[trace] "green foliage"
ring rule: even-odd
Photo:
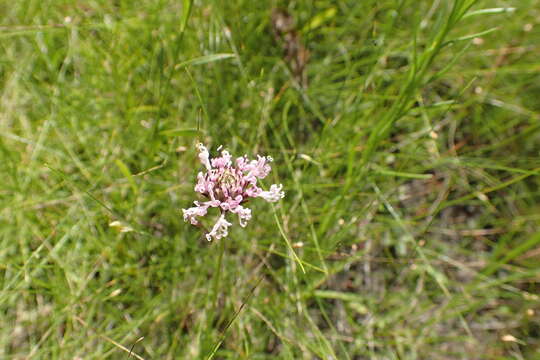
[[[125,359],[133,346],[132,359],[400,359],[535,358],[540,356],[539,284],[540,256],[540,143],[539,0],[503,1],[454,0],[450,1],[247,1],[8,1],[0,0],[0,175],[0,313],[0,359]],[[183,222],[180,210],[195,200],[193,186],[199,166],[194,144],[201,140],[214,151],[221,144],[236,155],[261,153],[276,159],[268,183],[284,183],[286,198],[275,205],[253,202],[253,220],[244,230],[235,224],[225,242],[207,243],[201,230]],[[289,13],[292,29],[278,30],[276,19]]]

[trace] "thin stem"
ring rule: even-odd
[[[213,292],[214,296],[213,302],[215,303],[216,310],[218,306],[218,290],[220,279],[222,263],[223,256],[225,251],[225,243],[224,239],[220,239],[220,248],[219,252],[218,259],[216,266],[213,288]]]

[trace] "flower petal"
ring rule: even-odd
[[[197,206],[186,209],[182,209],[184,221],[188,221],[189,220],[192,225],[197,225],[198,223],[196,217],[206,215],[208,206],[204,204],[200,205],[197,201],[193,203]]]
[[[276,202],[282,198],[283,198],[285,194],[282,190],[283,187],[282,184],[277,185],[273,184],[271,186],[269,191],[263,191],[258,194],[258,197],[262,197],[264,199],[269,202]]]
[[[224,214],[222,214],[213,227],[211,231],[207,234],[206,235],[206,240],[211,241],[213,237],[214,239],[218,240],[227,236],[228,236],[228,227],[232,225],[232,224],[227,221]]]
[[[221,152],[222,156],[221,157],[213,158],[211,161],[212,166],[217,168],[221,168],[230,167],[232,163],[231,162],[231,156],[227,150],[224,150]]]
[[[244,227],[248,224],[247,223],[251,218],[251,209],[238,205],[237,207],[230,211],[234,213],[235,213],[239,216],[239,220],[240,226]]]
[[[199,151],[199,158],[201,162],[206,168],[207,170],[211,170],[211,167],[209,159],[209,153],[207,148],[201,143],[200,142],[197,146],[197,147]]]

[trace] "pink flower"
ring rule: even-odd
[[[265,178],[271,170],[270,162],[272,162],[272,157],[257,156],[257,160],[249,160],[246,155],[238,158],[233,163],[232,158],[227,150],[221,150],[221,156],[211,159],[207,148],[202,144],[198,144],[199,158],[207,171],[198,173],[197,180],[194,190],[206,197],[207,201],[202,202],[194,201],[194,208],[182,209],[184,219],[194,225],[199,225],[198,217],[202,217],[206,215],[209,208],[219,208],[221,215],[210,232],[205,236],[208,240],[225,238],[228,234],[228,227],[233,225],[224,218],[227,213],[233,213],[238,215],[240,226],[245,227],[251,218],[251,209],[241,206],[251,198],[260,197],[269,202],[275,202],[284,197],[283,185],[272,184],[269,191],[264,191],[257,186],[258,179]]]

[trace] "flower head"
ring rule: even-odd
[[[257,156],[257,160],[249,160],[246,155],[236,158],[234,163],[230,154],[227,150],[221,150],[221,156],[210,159],[209,150],[202,144],[198,144],[199,158],[205,168],[205,172],[199,172],[194,190],[206,197],[207,201],[202,202],[194,201],[194,208],[182,209],[184,219],[194,225],[200,224],[197,218],[206,215],[209,208],[218,208],[222,214],[206,237],[210,241],[228,236],[228,228],[232,224],[225,219],[226,212],[238,214],[240,226],[245,227],[251,218],[251,209],[241,206],[251,198],[260,197],[269,202],[275,202],[284,197],[281,184],[272,184],[269,191],[264,191],[257,186],[258,179],[265,178],[271,170],[272,157]]]

